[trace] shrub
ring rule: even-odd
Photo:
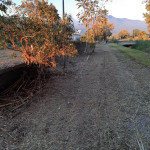
[[[74,27],[70,16],[64,16],[63,20],[60,18],[56,9],[52,4],[48,5],[48,2],[44,0],[24,0],[23,2],[22,0],[22,5],[18,7],[16,7],[16,14],[17,14],[14,18],[13,23],[6,22],[8,23],[3,25],[3,36],[5,37],[5,41],[9,40],[15,49],[21,52],[27,63],[28,64],[33,64],[56,67],[54,66],[56,66],[55,58],[62,55],[71,56],[72,56],[77,52],[73,44],[73,43],[70,42],[74,31]]]
[[[150,41],[148,40],[140,40],[136,41],[136,43],[133,47],[134,49],[138,49],[138,50],[150,53]]]
[[[118,43],[118,40],[113,38],[113,39],[110,40],[111,43]]]

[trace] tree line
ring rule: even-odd
[[[0,0],[0,10],[5,15],[0,15],[0,48],[3,47],[7,48],[9,43],[13,48],[13,49],[21,52],[28,65],[29,64],[34,64],[47,66],[56,67],[56,58],[60,56],[74,56],[77,52],[77,51],[72,41],[72,37],[75,31],[73,22],[71,16],[65,14],[61,19],[56,8],[53,4],[48,4],[48,1],[44,0],[23,0],[20,6],[15,6],[13,10],[14,14],[9,16],[7,13],[7,7],[13,3],[10,1]],[[102,39],[107,40],[108,35],[109,36],[115,39],[126,39],[131,37],[131,36],[127,30],[121,30],[119,34],[111,36],[111,32],[114,28],[114,25],[108,21],[107,16],[108,12],[105,8],[105,3],[110,0],[76,0],[79,11],[80,10],[77,16],[79,20],[86,27],[86,31],[81,38],[81,42],[91,43],[95,43],[98,39]],[[146,32],[136,29],[132,31],[132,38],[136,40],[140,39],[144,40],[149,38],[149,36]],[[144,16],[148,25],[148,30],[150,33],[150,14],[149,16],[150,8],[150,0],[145,1],[147,12]]]
[[[119,40],[124,39],[125,40],[126,39],[135,41],[138,40],[148,40],[150,36],[149,37],[149,33],[148,35],[145,31],[142,31],[138,29],[134,29],[132,32],[132,34],[129,33],[126,29],[122,29],[118,34],[113,34],[108,38],[111,39],[117,39],[115,40],[121,39]]]
[[[111,39],[117,39],[115,40],[120,39],[124,39],[139,40],[148,40],[150,39],[150,35],[148,34],[144,31],[138,30],[140,29],[135,29],[132,31],[132,35],[130,35],[130,34],[126,29],[122,29],[118,34],[114,34],[108,38]],[[145,5],[146,10],[147,12],[143,14],[144,17],[147,24],[147,29],[149,34],[150,32],[150,0],[143,0],[143,2]]]

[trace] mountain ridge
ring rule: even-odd
[[[135,29],[138,29],[144,31],[148,33],[147,29],[147,25],[145,21],[138,20],[134,20],[126,18],[117,18],[111,15],[108,15],[107,17],[109,22],[113,23],[115,28],[112,31],[112,33],[117,34],[123,29],[127,29],[127,31],[131,34],[133,33],[131,32]],[[84,26],[79,23],[76,19],[73,19],[74,25],[75,25],[75,29],[80,30],[81,30],[81,33],[85,32],[85,30],[86,30]]]
[[[114,24],[114,28],[115,27],[113,31],[112,29],[112,33],[118,34],[119,33],[121,29],[127,29],[127,31],[131,34],[134,29],[137,29],[147,32],[147,25],[145,21],[138,20],[134,20],[126,18],[117,18],[113,16],[109,15],[110,16],[106,16],[108,17],[108,21]]]

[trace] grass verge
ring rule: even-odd
[[[109,46],[114,48],[124,53],[128,56],[140,63],[149,67],[150,67],[150,54],[146,53],[147,52],[140,51],[136,49],[132,49],[119,45],[112,43],[110,43]]]

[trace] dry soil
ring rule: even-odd
[[[19,113],[11,118],[5,115],[1,114],[0,119],[0,150],[150,150],[150,69],[128,58],[123,54],[116,50],[111,48],[107,45],[101,44],[97,44],[95,51],[91,56],[83,55],[74,59],[72,62],[72,67],[67,67],[65,75],[62,70],[52,70],[51,77],[44,88],[33,98],[33,102]]]

